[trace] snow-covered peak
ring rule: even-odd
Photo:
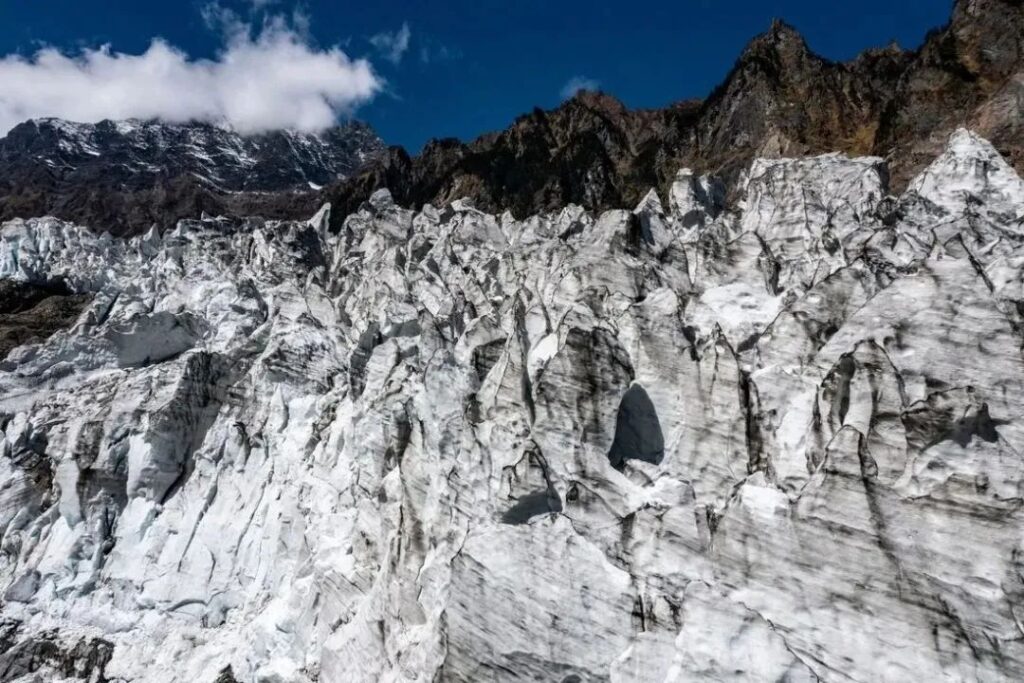
[[[162,179],[186,176],[197,178],[211,188],[224,191],[274,191],[318,188],[353,174],[382,152],[383,144],[367,125],[354,122],[315,134],[281,131],[245,136],[226,128],[204,123],[173,124],[156,121],[104,121],[93,124],[71,122],[58,119],[36,119],[19,125],[0,141],[0,178],[10,177],[13,182],[33,165],[46,167],[68,185],[122,184],[125,189],[145,189]]]

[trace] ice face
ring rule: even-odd
[[[126,681],[421,681],[538,680],[573,681],[1021,679],[1024,649],[1020,636],[1024,384],[1021,339],[1022,183],[984,141],[963,130],[900,199],[888,198],[880,160],[836,156],[755,162],[738,211],[724,210],[716,182],[681,171],[667,207],[651,194],[636,209],[591,216],[577,207],[521,220],[479,212],[466,203],[408,212],[382,191],[330,235],[324,210],[309,222],[185,221],[174,231],[123,240],[51,219],[7,222],[0,230],[0,276],[25,283],[60,283],[83,296],[82,310],[0,361],[0,517],[6,658],[18,666]]]

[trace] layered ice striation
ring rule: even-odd
[[[380,191],[334,235],[327,231],[327,208],[308,222],[184,221],[172,232],[122,240],[48,218],[8,222],[0,231],[0,276],[25,287],[63,287],[80,307],[8,352],[0,367],[0,575],[5,593],[0,624],[1,680],[328,682],[359,681],[1019,680],[1024,677],[1024,359],[1024,184],[987,142],[963,130],[900,199],[888,196],[883,162],[837,156],[756,162],[744,177],[738,209],[724,210],[720,185],[681,171],[666,208],[653,192],[634,210],[591,215],[576,207],[524,220],[482,213],[463,202],[413,213]]]

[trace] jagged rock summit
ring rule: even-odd
[[[0,361],[0,565],[4,680],[341,682],[356,681],[1020,680],[1024,675],[1022,550],[1024,453],[1024,184],[987,141],[963,129],[899,197],[890,197],[883,160],[840,156],[758,160],[744,171],[737,209],[724,208],[722,185],[684,169],[664,200],[650,192],[633,209],[592,214],[577,206],[521,219],[483,212],[467,202],[409,211],[381,189],[331,233],[327,208],[309,221],[182,220],[173,231],[120,239],[54,219],[14,220],[0,227],[0,276],[13,280],[11,314],[29,315],[49,297],[76,295],[81,309],[49,337],[20,343]]]
[[[897,193],[941,152],[947,136],[963,125],[979,132],[1020,172],[1024,170],[1024,2],[1020,0],[956,0],[948,24],[929,33],[919,48],[907,51],[895,45],[868,50],[849,62],[834,62],[814,53],[796,30],[780,20],[746,46],[721,84],[702,100],[680,101],[659,109],[635,110],[604,93],[582,92],[551,111],[535,110],[516,119],[509,127],[468,142],[450,139],[432,141],[415,157],[398,147],[385,148],[366,127],[344,127],[332,140],[309,143],[284,134],[267,135],[258,144],[237,140],[219,141],[224,132],[192,129],[181,135],[130,134],[112,148],[77,142],[81,135],[62,136],[30,122],[9,141],[0,140],[0,220],[50,215],[125,236],[144,234],[154,223],[165,231],[179,220],[203,214],[300,220],[330,202],[335,230],[377,190],[387,188],[400,205],[416,208],[470,198],[476,207],[496,214],[508,209],[519,218],[576,204],[595,211],[636,205],[653,186],[666,197],[679,167],[723,178],[735,199],[742,195],[735,181],[755,158],[790,157],[835,152],[885,158]],[[83,137],[122,140],[111,132],[130,123],[104,123]],[[154,146],[154,159],[139,151],[142,164],[124,160],[137,141]],[[202,155],[192,154],[194,140],[212,135],[216,145],[199,144]],[[70,162],[51,142],[80,150]],[[175,146],[161,146],[160,139],[177,139]]]
[[[834,62],[815,54],[796,30],[780,20],[748,44],[720,85],[703,100],[678,102],[662,109],[631,110],[607,94],[583,92],[551,111],[536,110],[517,119],[509,128],[465,144],[455,140],[435,141],[414,158],[395,148],[365,172],[324,190],[324,197],[335,206],[338,223],[378,188],[387,187],[401,204],[442,204],[471,195],[477,207],[496,212],[507,209],[520,217],[574,203],[598,210],[636,204],[652,186],[666,195],[680,166],[723,177],[730,186],[755,158],[800,156],[834,152],[882,157],[888,162],[893,187],[899,191],[941,152],[947,136],[963,125],[984,134],[1019,172],[1024,171],[1024,3],[1019,0],[956,0],[948,24],[929,33],[918,50],[904,50],[895,45],[866,51],[849,62]]]

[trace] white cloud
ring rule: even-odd
[[[244,133],[287,127],[308,132],[325,128],[377,94],[385,84],[366,59],[351,60],[338,46],[321,50],[312,44],[301,23],[291,23],[280,17],[267,18],[258,31],[235,15],[213,6],[206,20],[217,20],[224,31],[224,46],[214,60],[194,59],[161,39],[154,39],[146,51],[138,55],[114,52],[109,45],[70,56],[54,48],[44,48],[28,58],[13,54],[0,57],[0,136],[22,120],[41,117],[56,117],[83,122],[125,118],[160,119],[171,122],[199,120],[228,125]]]
[[[573,76],[561,89],[560,94],[563,100],[571,98],[579,92],[584,90],[591,91],[597,90],[600,85],[599,81],[582,76]]]
[[[407,22],[404,22],[398,31],[392,32],[381,32],[369,38],[370,43],[379,51],[384,58],[396,65],[400,63],[404,54],[408,49],[410,44],[411,34],[410,28]]]

